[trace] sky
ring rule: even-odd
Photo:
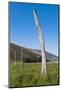
[[[37,15],[39,22],[43,35],[44,39],[45,49],[46,51],[56,55],[58,56],[58,5],[53,5],[43,4],[39,4],[25,3],[9,2],[9,21],[10,37],[10,41],[11,43],[15,43],[15,44],[29,48],[36,49],[40,49],[41,47],[39,40],[39,38],[37,30],[34,19],[33,10],[35,7],[36,9]]]

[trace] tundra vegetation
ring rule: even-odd
[[[24,62],[23,65],[22,69],[21,67],[21,63],[19,62],[17,62],[16,65],[12,63],[11,62],[9,67],[10,71],[9,82],[9,87],[17,87],[32,86],[38,86],[53,85],[58,85],[59,83],[59,74],[58,70],[59,72],[58,68],[58,64],[56,63],[48,63],[47,61],[47,75],[45,79],[43,79],[40,72],[41,68],[41,63],[39,62],[32,63],[28,63]]]

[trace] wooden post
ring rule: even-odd
[[[23,49],[21,47],[21,70],[23,66]]]
[[[14,65],[16,65],[16,50],[14,53]]]

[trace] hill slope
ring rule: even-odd
[[[21,49],[22,51],[22,55],[24,56],[22,56],[24,61],[29,62],[36,62],[41,61],[41,51],[40,50],[27,48],[20,46],[10,43],[10,61],[13,61],[16,56],[16,58],[17,62],[19,60],[20,62],[21,58]],[[47,61],[49,61],[52,62],[50,61],[54,62],[58,62],[58,57],[50,53],[46,52],[46,57]],[[16,55],[15,54],[16,51]]]

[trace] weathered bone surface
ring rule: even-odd
[[[39,23],[36,12],[36,9],[33,10],[33,11],[35,23],[37,28],[38,34],[39,32],[39,37],[41,48],[42,60],[42,61],[41,74],[44,75],[46,75],[46,59],[45,50],[43,37],[41,28],[40,27]]]

